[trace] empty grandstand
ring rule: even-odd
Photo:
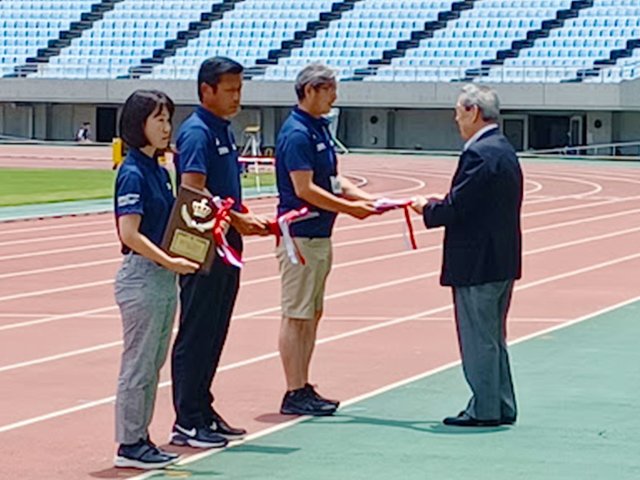
[[[514,141],[522,149],[640,139],[632,126],[636,121],[638,83],[640,78],[640,3],[634,0],[294,0],[0,0],[0,72],[5,92],[1,98],[1,133],[34,138],[66,139],[81,120],[96,123],[97,139],[106,140],[113,134],[118,105],[138,80],[150,81],[175,94],[182,105],[194,104],[193,80],[202,59],[220,54],[235,58],[246,66],[246,123],[261,121],[266,145],[271,144],[283,111],[293,100],[289,83],[304,64],[321,60],[338,70],[341,80],[343,116],[352,127],[341,127],[343,137],[354,146],[440,149],[456,147],[455,134],[441,128],[424,138],[410,120],[438,124],[449,118],[450,99],[463,81],[490,82],[504,89],[506,130],[513,129]],[[533,132],[536,125],[554,125],[557,134]],[[403,85],[401,94],[392,92],[388,85]],[[69,81],[74,79],[76,88],[68,90]],[[599,111],[598,129],[592,120]]]

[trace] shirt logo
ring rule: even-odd
[[[134,205],[138,203],[140,199],[140,194],[131,193],[119,196],[118,197],[117,202],[118,200],[118,207],[122,208],[128,206]]]
[[[229,153],[229,148],[227,147],[220,147],[219,146],[218,151],[220,155],[225,155]]]
[[[324,151],[326,148],[326,144],[321,142],[316,145],[317,151],[320,152]]]
[[[168,182],[167,181],[166,186],[168,190],[172,190],[172,186],[170,182]]]

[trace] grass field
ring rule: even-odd
[[[0,206],[9,206],[66,201],[99,199],[111,197],[113,193],[113,186],[116,172],[109,170],[55,170],[17,169],[0,169]],[[256,175],[252,173],[242,174],[242,184],[244,188],[256,186]],[[275,178],[273,174],[260,174],[260,186],[271,186],[275,184]]]

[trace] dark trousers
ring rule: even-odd
[[[516,418],[517,410],[506,342],[506,321],[513,288],[513,281],[509,280],[466,287],[454,287],[453,291],[456,322],[464,374],[473,394],[466,409],[467,414],[479,420],[511,420]]]
[[[209,274],[197,274],[181,276],[180,281],[180,327],[172,352],[172,370],[173,398],[177,424],[188,429],[210,425],[214,419],[213,398],[211,386],[226,338],[239,287],[240,272],[238,268],[225,264],[217,257]],[[230,243],[237,247],[240,242],[239,236],[228,235]]]

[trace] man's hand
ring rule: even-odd
[[[238,231],[242,235],[255,235],[266,236],[270,234],[268,227],[268,220],[262,216],[256,215],[251,212],[243,213],[232,211],[231,214],[231,223]]]
[[[423,214],[424,209],[428,202],[427,198],[423,196],[417,196],[412,198],[412,202],[411,207],[415,212],[421,215]]]
[[[374,208],[372,201],[358,200],[360,201],[352,201],[347,212],[346,213],[356,218],[360,219],[364,219],[371,215],[381,214],[381,212]]]

